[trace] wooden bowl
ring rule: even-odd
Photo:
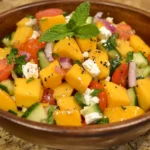
[[[65,127],[38,123],[26,120],[15,116],[9,113],[0,110],[0,125],[5,129],[11,133],[27,141],[46,146],[53,148],[64,149],[99,149],[121,144],[134,139],[145,132],[150,129],[150,112],[136,118],[121,122],[104,125],[96,125],[77,127]],[[114,22],[126,21],[129,24],[136,30],[138,35],[139,35],[150,45],[150,13],[149,13],[127,6],[102,0],[101,1],[95,0],[91,0],[91,13],[93,16],[96,12],[100,11],[104,12],[104,17],[109,16],[114,17]],[[0,38],[9,33],[15,30],[16,26],[16,22],[25,16],[29,14],[34,14],[38,11],[44,9],[52,7],[61,8],[66,11],[70,12],[76,8],[83,0],[49,0],[27,5],[10,10],[4,13],[0,14]]]

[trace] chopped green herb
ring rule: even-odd
[[[23,73],[22,69],[22,65],[18,65],[16,64],[14,68],[14,71],[16,74],[21,76]]]
[[[122,106],[120,107],[124,110],[126,110],[126,107]]]
[[[30,19],[34,19],[36,17],[32,15],[27,15],[26,17]]]
[[[15,64],[22,65],[26,64],[25,58],[27,57],[24,55],[16,58],[15,59]]]
[[[55,112],[56,106],[55,105],[51,105],[48,111],[48,118],[47,116],[46,122],[49,124],[54,124],[55,122],[53,116],[54,110]]]
[[[0,89],[1,89],[7,93],[9,93],[8,88],[5,86],[1,84],[0,85]]]
[[[14,60],[16,55],[18,54],[18,50],[16,48],[12,48],[10,53],[7,57],[8,59],[8,63],[11,64],[12,64],[13,60]]]
[[[2,43],[6,46],[7,46],[7,47],[11,45],[11,34],[10,34],[6,36],[2,39]]]
[[[89,95],[93,96],[91,97],[98,96],[98,94],[104,90],[103,88],[101,89],[94,89],[94,91]]]
[[[78,92],[76,93],[75,93],[74,97],[78,104],[83,107],[87,105],[86,104],[83,94],[79,92]]]
[[[78,60],[76,60],[72,63],[77,64],[82,67],[82,63]]]
[[[113,58],[115,59],[111,59],[110,62],[110,75],[111,77],[117,67],[121,64],[120,61],[120,59],[118,58]]]
[[[126,63],[127,62],[131,62],[133,59],[133,52],[131,51],[127,53]]]
[[[28,83],[34,80],[34,78],[32,77],[30,78],[27,80],[26,79],[26,83]]]

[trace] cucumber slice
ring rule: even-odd
[[[22,116],[22,118],[25,118],[32,121],[41,122],[47,118],[47,115],[41,103],[39,102],[36,103],[29,107],[26,111]]]
[[[143,68],[136,68],[136,77],[137,79],[144,78],[148,77],[150,74],[150,66],[147,66]]]
[[[107,53],[110,59],[116,58],[120,58],[121,57],[120,53],[116,50],[109,50],[111,51],[107,51]]]
[[[142,52],[136,52],[138,53],[134,53],[133,56],[133,60],[132,61],[136,63],[137,67],[141,68],[144,67],[148,66],[148,61],[146,57],[144,56]]]
[[[49,62],[45,55],[44,51],[43,50],[42,48],[40,51],[39,49],[37,56],[38,54],[38,59],[41,70],[42,69],[46,68],[49,64]]]
[[[87,24],[91,24],[93,21],[93,17],[91,16],[89,16],[86,21]]]
[[[135,88],[131,88],[127,90],[128,95],[130,100],[130,106],[138,106],[138,101]]]
[[[0,84],[5,85],[3,86],[7,87],[9,94],[10,95],[12,95],[10,96],[14,95],[14,82],[9,79],[2,81]]]

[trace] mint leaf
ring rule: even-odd
[[[66,26],[65,24],[59,24],[52,27],[52,28],[48,30],[43,34],[39,40],[41,42],[47,42],[59,40],[64,38],[68,36],[69,37],[71,37],[75,34],[69,30]]]
[[[133,58],[133,52],[131,51],[127,53],[126,63],[127,62],[131,62]]]
[[[89,15],[90,8],[90,4],[89,2],[85,2],[81,4],[76,8],[76,9],[74,13],[73,12],[72,16],[67,25],[67,29],[68,28],[71,30],[75,29],[75,28],[80,26],[84,24],[85,24],[86,21]]]
[[[76,36],[83,39],[90,38],[97,36],[99,33],[99,31],[96,25],[94,24],[85,24],[87,25],[83,25],[82,27],[76,29],[75,32],[75,36]]]
[[[12,61],[16,58],[14,57],[18,54],[18,50],[16,48],[12,48],[10,53],[7,57],[8,59],[8,63],[11,64],[12,64]]]

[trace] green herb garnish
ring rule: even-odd
[[[34,78],[32,77],[30,78],[27,80],[26,79],[26,83],[28,83],[34,80]]]
[[[98,124],[108,124],[109,122],[109,118],[104,116],[104,117],[100,119],[97,123]]]
[[[131,62],[133,59],[133,52],[131,51],[127,53],[126,63],[127,62]]]
[[[32,15],[27,15],[26,17],[30,19],[34,19],[36,17]]]
[[[11,110],[8,110],[8,112],[12,114],[17,116],[17,113]]]
[[[78,104],[83,107],[87,105],[86,104],[83,94],[79,92],[78,92],[76,93],[75,93],[74,97]]]
[[[86,24],[86,21],[89,15],[90,8],[90,4],[89,2],[85,2],[81,4],[80,4],[72,15],[72,17],[71,18],[67,24],[59,24],[54,26],[48,30],[43,34],[39,40],[41,42],[48,42],[60,40],[66,37],[70,37],[74,36],[79,37],[84,39],[89,38],[91,38],[99,34],[99,31],[96,25],[94,24]]]
[[[5,86],[1,84],[0,85],[0,89],[1,89],[7,93],[9,93],[8,88]]]
[[[15,59],[15,64],[22,65],[26,64],[25,58],[27,57],[24,55],[16,58]]]
[[[16,48],[12,48],[10,53],[7,57],[8,59],[8,63],[11,64],[12,64],[13,61],[18,53],[18,50]]]
[[[78,60],[76,60],[72,63],[77,64],[82,67],[82,63]]]
[[[103,88],[101,89],[94,89],[94,91],[89,95],[93,96],[91,97],[98,96],[98,94],[104,90]]]

